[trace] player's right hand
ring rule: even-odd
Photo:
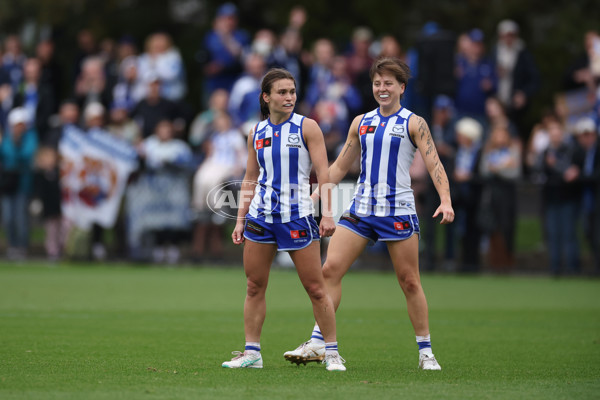
[[[236,224],[236,225],[232,234],[232,240],[234,244],[239,245],[243,243],[244,242],[244,238],[243,234],[244,230],[244,222],[239,220]]]

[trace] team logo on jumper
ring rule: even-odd
[[[392,132],[397,133],[404,133],[405,131],[405,126],[403,125],[394,125],[392,129]]]
[[[362,126],[360,129],[360,135],[369,134],[374,133],[376,129],[376,126]]]
[[[263,138],[265,139],[260,139],[256,141],[256,149],[259,150],[268,147],[270,147],[272,142],[271,138]]]
[[[292,239],[296,239],[305,238],[307,237],[307,231],[305,230],[291,230],[290,233]]]
[[[410,229],[411,226],[409,222],[408,221],[404,221],[402,222],[394,222],[394,226],[396,230],[403,230]]]

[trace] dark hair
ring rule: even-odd
[[[273,68],[268,71],[263,78],[261,84],[261,92],[259,95],[260,108],[263,119],[267,119],[269,117],[270,113],[268,105],[263,99],[263,93],[270,94],[274,82],[283,79],[288,79],[293,81],[296,87],[296,82],[292,74],[288,71],[284,69],[280,68]]]
[[[407,86],[409,78],[411,77],[410,72],[408,65],[399,59],[394,57],[383,57],[376,60],[372,65],[370,71],[370,76],[371,82],[376,74],[382,75],[383,73],[387,73],[393,75],[399,83],[403,83]]]

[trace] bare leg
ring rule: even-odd
[[[321,329],[325,342],[336,342],[336,333],[335,312],[331,298],[327,292],[326,287],[321,268],[320,253],[320,247],[318,242],[314,242],[304,249],[289,252],[294,263],[301,281],[311,300],[313,307],[313,311],[315,318]]]
[[[244,246],[244,267],[247,279],[247,293],[244,305],[244,318],[245,338],[247,342],[260,342],[260,336],[266,313],[266,307],[265,294],[267,287],[270,268],[276,253],[276,245],[258,243],[246,240]]]
[[[323,267],[323,277],[324,275],[327,291],[332,299],[336,311],[341,301],[342,289],[341,280],[351,266],[363,251],[367,244],[368,240],[343,227],[339,227],[332,236],[329,245],[327,253],[327,258]]]
[[[429,335],[428,310],[427,300],[421,285],[419,270],[418,255],[418,237],[414,235],[407,240],[387,242],[388,248],[399,283],[404,293],[407,303],[408,313],[416,335],[421,336]]]

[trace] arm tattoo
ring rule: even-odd
[[[422,145],[424,142],[426,150],[425,154],[426,158],[432,157],[433,165],[432,177],[439,187],[443,183],[448,184],[447,178],[444,167],[440,161],[429,129],[424,119],[423,118],[419,118],[418,134]]]
[[[350,140],[347,145],[342,156],[345,157],[347,153],[347,152],[350,148],[352,145],[352,140]]]

